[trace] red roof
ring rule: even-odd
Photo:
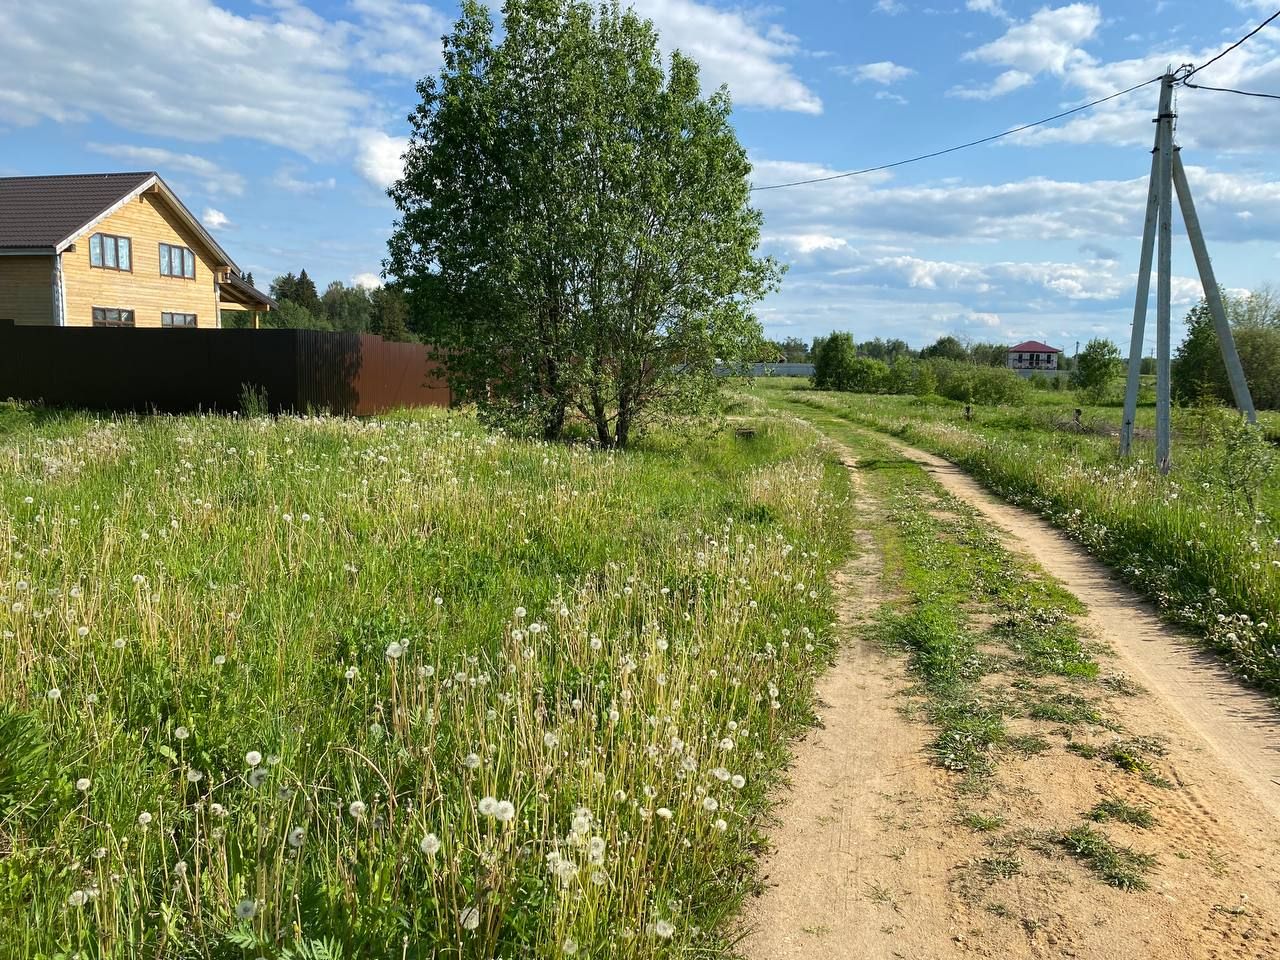
[[[1049,353],[1062,353],[1063,351],[1038,341],[1027,341],[1008,348],[1008,352],[1026,352]]]

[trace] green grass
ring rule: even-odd
[[[1058,843],[1074,856],[1082,861],[1101,879],[1108,884],[1124,890],[1145,890],[1147,886],[1145,876],[1156,863],[1155,856],[1136,852],[1130,848],[1113,842],[1099,830],[1086,824],[1067,831],[1058,837]]]
[[[1023,407],[976,408],[972,420],[965,420],[962,405],[940,399],[824,393],[804,388],[803,381],[761,381],[756,390],[763,396],[895,436],[956,462],[1005,499],[1036,511],[1067,532],[1156,602],[1175,620],[1191,626],[1247,680],[1280,694],[1280,474],[1273,474],[1262,488],[1256,512],[1246,506],[1235,478],[1223,475],[1211,434],[1205,434],[1194,411],[1175,410],[1175,470],[1165,477],[1152,467],[1151,442],[1141,441],[1135,459],[1122,462],[1115,453],[1121,411],[1110,407],[1083,407],[1084,432],[1071,426],[1070,398],[1034,392]],[[1150,427],[1151,408],[1140,409],[1139,428]]]
[[[581,956],[723,956],[724,922],[750,883],[755,826],[785,761],[787,738],[812,719],[811,684],[831,657],[833,608],[827,577],[849,550],[846,475],[811,431],[761,422],[755,437],[659,438],[626,456],[519,442],[488,434],[469,416],[439,412],[371,419],[94,418],[6,406],[0,416],[0,957],[220,958],[561,956],[571,940]]]
[[[1086,815],[1087,819],[1101,823],[1113,821],[1147,829],[1156,825],[1156,818],[1148,806],[1130,804],[1117,798],[1108,798],[1096,804]]]

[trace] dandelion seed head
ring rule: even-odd
[[[473,752],[466,755],[463,760],[464,767],[468,769],[477,769],[481,764],[481,757],[476,753]]]
[[[85,792],[89,790],[91,785],[91,779],[84,777],[78,778],[75,783],[75,788],[81,792]]]
[[[428,856],[433,856],[440,850],[441,842],[437,836],[433,833],[427,833],[422,839],[419,844],[420,851]]]
[[[493,796],[485,796],[479,802],[478,809],[481,814],[487,816],[493,816],[496,812],[498,801]]]
[[[144,811],[138,815],[138,822],[141,827],[145,828],[151,823],[153,818],[151,813]]]
[[[251,899],[244,899],[238,903],[235,909],[235,914],[238,920],[248,920],[253,918],[257,911],[257,906],[255,901]]]
[[[387,646],[385,652],[386,657],[391,660],[396,660],[400,658],[404,652],[404,647],[400,642],[392,641]]]
[[[480,923],[480,913],[477,907],[469,906],[459,912],[459,922],[463,929],[469,931],[473,931],[477,929]]]
[[[174,731],[174,738],[180,741],[188,739],[190,735],[189,729],[185,726],[177,726]]]
[[[654,926],[654,931],[657,936],[662,939],[669,939],[673,937],[675,931],[673,925],[668,921],[664,919],[659,919]]]
[[[348,812],[352,818],[359,819],[365,815],[367,808],[365,802],[358,800],[353,800],[348,807]]]
[[[287,835],[287,841],[290,847],[296,849],[301,847],[305,838],[305,830],[301,827],[294,827]]]
[[[262,756],[260,752],[255,750],[249,750],[245,756],[245,763],[251,767],[255,767],[261,764],[262,760]]]

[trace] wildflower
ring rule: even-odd
[[[735,789],[742,789],[746,783],[745,777],[739,774],[732,777],[730,782]]]
[[[211,815],[212,815],[220,819],[226,817],[228,812],[225,806],[217,802],[212,802],[209,808]]]
[[[262,763],[262,754],[254,749],[245,754],[245,763],[251,767],[256,767]]]
[[[437,836],[433,833],[428,833],[421,840],[419,845],[421,852],[428,856],[434,856],[439,850],[441,846],[441,842]]]
[[[731,776],[729,771],[723,767],[716,767],[711,771],[713,776],[717,779],[723,782],[729,781]]]
[[[481,814],[487,816],[493,816],[496,812],[498,801],[493,796],[486,796],[479,801],[478,809]]]
[[[126,645],[126,640],[123,638],[117,638],[113,643],[113,647],[118,650],[122,650]]]
[[[670,922],[664,919],[660,919],[655,923],[654,930],[655,934],[660,938],[665,939],[670,939],[674,934],[674,927]]]
[[[627,794],[625,790],[619,789],[614,792],[614,800],[620,803],[625,802],[627,798]]]
[[[251,899],[244,899],[237,904],[235,911],[236,919],[245,920],[251,920],[255,915],[257,910],[257,906],[255,901]]]
[[[527,613],[526,609],[522,606],[517,606],[514,611],[515,619],[523,619]]]
[[[558,746],[559,740],[555,733],[547,732],[543,738],[544,743],[547,748],[552,749]]]
[[[442,597],[436,596],[433,602],[436,607],[441,607],[444,602]]]
[[[59,689],[55,687],[50,689],[47,693],[47,698],[51,701],[57,701],[61,699],[61,693]]]
[[[714,826],[717,831],[722,832],[726,831],[728,826],[727,822],[723,818],[719,818],[714,822]]]
[[[399,659],[402,655],[404,651],[404,647],[401,643],[393,641],[389,643],[386,649],[385,654],[388,659],[393,660]]]
[[[480,921],[480,914],[478,908],[473,906],[469,906],[460,911],[459,921],[464,930],[473,931],[478,928]]]
[[[569,937],[564,940],[562,947],[562,951],[567,955],[577,954],[578,946],[576,942],[573,938]]]
[[[512,802],[503,800],[498,802],[493,815],[500,822],[509,822],[514,820],[516,812],[515,806]]]
[[[665,820],[671,820],[673,816],[673,812],[669,808],[663,807],[659,807],[656,812],[659,817]]]
[[[257,790],[265,781],[268,775],[268,771],[264,768],[260,767],[256,767],[250,771],[247,778],[249,785]]]
[[[86,891],[82,890],[75,890],[68,897],[68,904],[73,907],[81,907],[88,901],[88,895]]]
[[[183,741],[189,738],[190,732],[188,728],[180,725],[174,729],[174,738],[180,741]]]
[[[84,792],[88,791],[91,785],[91,779],[83,777],[78,779],[75,784],[75,788],[80,792]]]
[[[184,879],[186,878],[188,871],[188,864],[184,861],[178,861],[174,866],[174,871],[177,876]]]
[[[83,638],[87,637],[90,632],[88,626],[83,626],[78,627],[76,632],[78,637],[83,639]]]
[[[198,783],[203,777],[203,773],[197,769],[192,768],[187,771],[186,777],[187,781],[193,784]]]
[[[348,811],[352,818],[359,819],[365,815],[367,808],[365,803],[359,800],[354,800],[349,804]]]
[[[602,837],[596,836],[591,839],[588,846],[589,859],[594,864],[599,864],[603,862],[606,846],[606,842]]]
[[[346,668],[344,675],[346,680],[354,680],[358,673],[358,669],[354,666]]]
[[[720,807],[718,802],[713,796],[708,796],[703,799],[702,804],[703,808],[708,812],[714,812]]]
[[[138,815],[138,822],[141,827],[145,828],[151,823],[153,818],[151,813],[144,811]]]
[[[226,664],[226,659],[225,655],[216,655],[212,663],[216,666],[220,667]]]
[[[462,764],[468,769],[477,769],[481,764],[481,759],[479,755],[473,752],[465,756]]]
[[[290,847],[297,849],[301,847],[305,838],[305,830],[301,827],[295,827],[288,832],[287,837],[287,841]]]

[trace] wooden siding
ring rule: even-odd
[[[217,271],[222,268],[196,236],[183,225],[156,193],[142,193],[75,239],[75,251],[63,252],[63,266],[67,302],[66,319],[67,326],[92,326],[92,307],[134,309],[136,327],[161,327],[161,312],[195,313],[200,327],[218,327],[218,306],[215,287]],[[132,272],[90,267],[90,236],[101,232],[130,238]],[[197,257],[195,279],[161,276],[159,261],[160,243],[189,247]]]
[[[55,323],[53,289],[55,260],[53,256],[23,256],[0,256],[0,320],[11,319],[22,325],[51,325]]]

